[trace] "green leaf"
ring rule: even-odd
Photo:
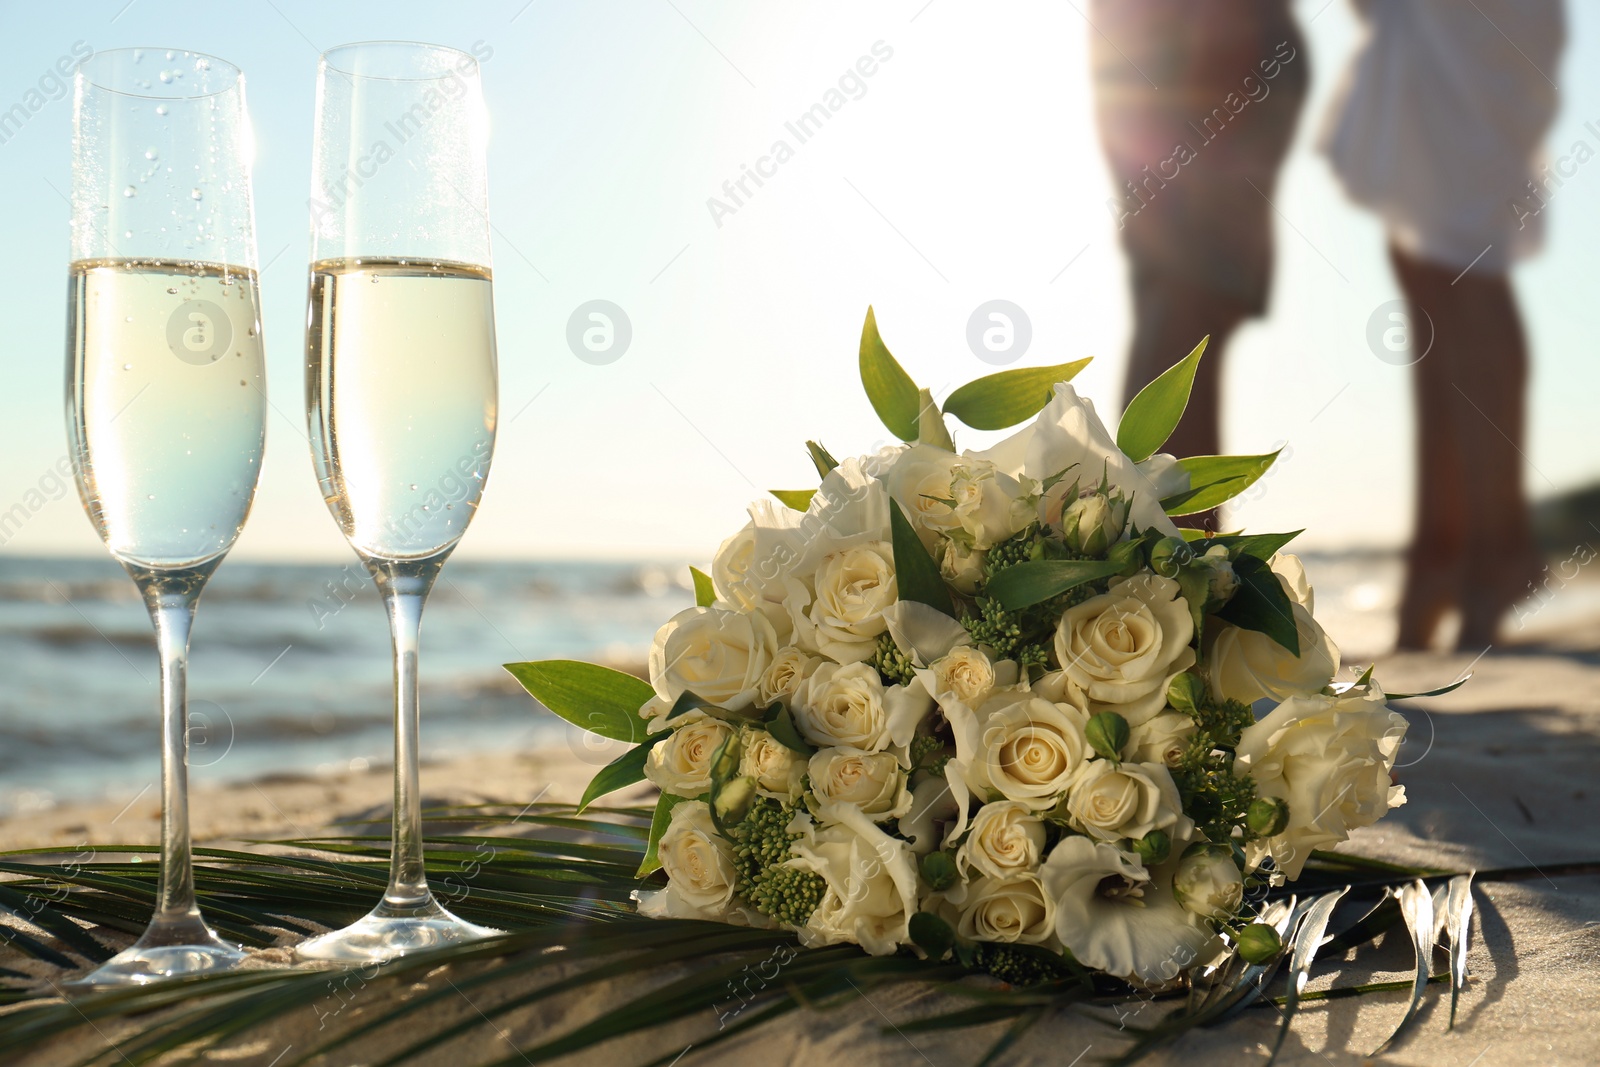
[[[955,613],[949,592],[938,567],[900,507],[899,503],[891,498],[891,536],[899,599],[923,603],[953,617]]]
[[[1300,655],[1298,632],[1294,619],[1292,603],[1276,575],[1265,562],[1253,556],[1245,555],[1233,561],[1233,569],[1240,584],[1232,599],[1216,613],[1224,620],[1245,629],[1264,633],[1294,655]]]
[[[723,710],[718,708],[709,701],[686,689],[675,701],[664,719],[669,722],[693,710],[702,709],[710,709],[719,713]]]
[[[808,757],[816,752],[815,748],[805,741],[793,721],[792,714],[786,706],[777,705],[777,713],[764,724],[767,731],[779,743],[799,754]]]
[[[812,460],[820,478],[825,478],[838,466],[838,462],[820,443],[808,440],[806,443],[808,454]]]
[[[1016,564],[1001,571],[990,579],[986,591],[988,596],[999,600],[1004,609],[1015,611],[1040,603],[1087,582],[1111,576],[1121,570],[1123,565],[1106,561],[1041,560]]]
[[[999,430],[1015,425],[1033,417],[1050,402],[1056,383],[1069,381],[1091,362],[1092,357],[1053,366],[1012,369],[985,376],[961,386],[949,395],[944,404],[945,412],[958,418],[967,425],[979,430]]]
[[[1135,462],[1141,462],[1157,452],[1176,428],[1187,406],[1196,369],[1209,340],[1207,336],[1185,357],[1143,388],[1128,405],[1119,424],[1117,439],[1118,448]]]
[[[691,566],[690,568],[695,594],[697,607],[708,607],[715,603],[716,597],[714,583],[711,577],[697,568]]]
[[[647,733],[644,720],[639,716],[639,708],[655,694],[653,688],[641,679],[625,673],[585,662],[565,660],[547,660],[532,662],[503,664],[504,668],[541,704],[570,723],[609,739],[635,743],[645,740]]]
[[[912,442],[918,438],[920,405],[917,386],[889,351],[880,337],[873,309],[869,306],[861,335],[859,361],[861,380],[867,396],[874,409],[887,428],[903,441]]]
[[[1190,474],[1191,489],[1161,500],[1162,509],[1175,516],[1192,514],[1211,509],[1236,496],[1253,484],[1269,469],[1282,449],[1267,454],[1246,456],[1205,456],[1184,458],[1178,464]]]
[[[1292,532],[1248,535],[1244,534],[1221,535],[1205,542],[1205,549],[1217,544],[1223,544],[1229,551],[1230,557],[1236,558],[1241,555],[1249,555],[1263,561],[1270,561],[1273,556],[1304,531],[1298,530]]]
[[[1473,676],[1470,672],[1463,677],[1453,683],[1422,692],[1404,693],[1385,693],[1386,700],[1398,700],[1428,698],[1443,695],[1456,690],[1470,681]]]
[[[645,779],[644,769],[649,752],[655,745],[669,736],[672,731],[662,730],[647,741],[631,748],[601,769],[588,784],[580,800],[577,810],[580,814],[596,799]]]
[[[810,503],[816,492],[813,488],[805,490],[769,490],[770,494],[790,509],[802,512],[808,511]]]
[[[645,853],[636,872],[638,877],[643,878],[661,867],[658,852],[660,839],[670,824],[671,812],[676,805],[688,799],[664,792],[658,800],[651,822]]]

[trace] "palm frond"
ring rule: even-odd
[[[653,808],[592,808],[580,816],[570,806],[485,804],[428,810],[428,875],[452,911],[509,932],[489,940],[408,956],[360,974],[359,988],[373,991],[374,1011],[342,1013],[344,972],[267,969],[182,979],[66,1001],[59,982],[106,957],[142,929],[153,903],[158,872],[149,846],[96,847],[93,863],[64,863],[59,848],[0,852],[0,933],[27,970],[0,966],[0,1044],[20,1054],[89,1027],[116,1034],[116,1047],[85,1055],[82,1066],[153,1063],[180,1051],[187,1057],[257,1037],[284,1019],[308,1012],[328,1025],[279,1067],[342,1062],[355,1045],[384,1050],[375,1062],[397,1064],[442,1058],[482,1027],[506,1036],[537,1007],[603,986],[618,996],[596,1015],[513,1044],[502,1062],[510,1067],[594,1049],[698,1015],[709,1020],[694,1045],[701,1050],[802,1009],[824,1011],[893,984],[915,982],[948,995],[948,1009],[892,1024],[909,1033],[1004,1024],[982,1062],[1000,1059],[1053,1011],[1153,999],[1113,979],[1086,973],[1017,989],[910,956],[870,957],[851,945],[803,950],[788,933],[684,920],[645,920],[632,909],[630,893],[660,880],[638,878]],[[1267,997],[1268,983],[1286,963],[1291,973],[1286,997],[1276,998],[1290,1017],[1297,1002],[1408,987],[1416,1000],[1428,982],[1448,980],[1459,994],[1471,909],[1470,877],[1321,852],[1308,864],[1296,898],[1275,889],[1257,917],[1278,929],[1288,948],[1279,959],[1256,965],[1231,957],[1193,978],[1184,1003],[1152,1027],[1136,1031],[1118,1062],[1128,1064],[1195,1027],[1215,1025]],[[196,896],[219,932],[253,946],[283,945],[362,915],[386,882],[389,840],[364,819],[341,824],[351,833],[249,843],[250,849],[196,848]],[[1408,882],[1419,955],[1418,978],[1305,994],[1304,979],[1320,947],[1339,952],[1367,942],[1406,916],[1392,889]],[[1438,923],[1429,917],[1426,952],[1415,924],[1430,884],[1441,892]],[[1451,950],[1451,971],[1430,976],[1427,962],[1441,930]],[[468,996],[478,1010],[465,1017],[443,1009],[456,996]],[[1516,868],[1479,873],[1478,879],[1512,881],[1528,875]],[[652,1063],[662,1067],[678,1055],[677,1047]],[[766,974],[780,950],[784,963]]]

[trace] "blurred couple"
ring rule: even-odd
[[[1354,0],[1366,32],[1334,101],[1320,142],[1348,196],[1384,221],[1392,269],[1408,304],[1418,463],[1416,508],[1399,616],[1399,648],[1436,647],[1448,617],[1457,617],[1456,646],[1481,649],[1493,644],[1501,620],[1541,574],[1523,484],[1528,347],[1508,273],[1511,263],[1538,248],[1544,214],[1514,205],[1544,199],[1536,164],[1556,106],[1555,69],[1564,36],[1561,0]],[[1167,449],[1178,455],[1218,454],[1223,355],[1231,333],[1267,308],[1273,264],[1273,206],[1275,183],[1305,103],[1311,62],[1288,0],[1094,0],[1090,39],[1098,125],[1116,190],[1110,206],[1128,259],[1135,327],[1126,380],[1126,400],[1209,333],[1188,409]],[[1362,328],[1352,323],[1349,344],[1364,345]]]

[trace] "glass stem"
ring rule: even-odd
[[[379,910],[393,916],[412,915],[435,908],[425,874],[419,774],[419,746],[420,714],[418,682],[418,655],[421,618],[426,599],[448,555],[450,550],[421,560],[365,560],[375,580],[389,618],[393,648],[395,685],[394,792],[390,882]]]
[[[209,939],[212,935],[205,929],[195,897],[188,795],[188,723],[186,689],[190,633],[200,592],[220,562],[220,557],[199,566],[177,570],[152,570],[131,565],[127,568],[140,590],[154,626],[160,669],[162,729],[161,770],[161,861],[155,915],[144,940]]]

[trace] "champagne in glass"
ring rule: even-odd
[[[307,408],[313,459],[325,501],[340,528],[375,580],[389,616],[395,663],[395,801],[389,886],[373,912],[349,926],[298,946],[299,958],[359,965],[497,933],[455,917],[433,898],[424,873],[418,766],[418,640],[424,599],[478,506],[490,464],[496,427],[497,379],[487,212],[485,122],[477,62],[450,48],[398,42],[345,45],[325,53],[319,66],[311,207],[313,237],[307,346]]]
[[[139,587],[155,629],[160,666],[162,727],[162,854],[154,918],[137,942],[80,981],[90,987],[127,985],[235,967],[245,954],[210,930],[196,906],[188,819],[186,673],[190,630],[200,592],[239,534],[253,500],[263,451],[266,402],[249,167],[251,147],[241,71],[220,59],[182,50],[128,49],[99,52],[80,63],[75,79],[72,265],[70,269],[67,374],[68,427],[79,494],[100,537]]]

